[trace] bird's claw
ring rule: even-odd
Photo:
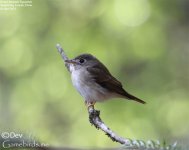
[[[88,111],[91,106],[94,110],[94,106],[96,102],[89,102],[85,101],[85,105],[86,105],[88,109]]]

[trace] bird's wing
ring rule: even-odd
[[[108,70],[104,65],[100,63],[101,64],[97,64],[92,67],[88,67],[87,69],[89,72],[93,80],[97,83],[102,87],[108,90],[109,91],[125,97],[125,98],[139,102],[144,104],[145,102],[142,100],[130,94],[123,89],[121,82],[119,82],[116,78],[112,76]]]
[[[111,92],[112,92],[122,95],[125,93],[124,88],[123,90],[122,86],[121,82],[120,82],[115,78],[111,75],[107,68],[102,64],[98,65],[98,64],[92,67],[88,67],[87,69],[89,72],[93,80],[101,86],[106,89],[110,91]]]

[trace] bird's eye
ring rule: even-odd
[[[84,59],[80,59],[79,61],[80,63],[84,63],[86,61]]]

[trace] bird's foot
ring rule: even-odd
[[[96,102],[91,102],[85,101],[85,105],[86,105],[88,109],[88,111],[91,106],[94,110],[94,106]]]
[[[85,101],[85,105],[87,106],[89,115],[89,120],[91,124],[92,125],[94,125],[98,130],[99,128],[99,126],[95,123],[96,119],[100,119],[100,111],[94,109],[94,106],[96,102],[89,102]]]

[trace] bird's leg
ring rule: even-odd
[[[91,102],[85,101],[85,104],[89,110],[89,107],[93,107],[93,109],[96,102],[95,101]]]
[[[96,102],[94,101],[92,102],[85,100],[85,104],[87,107],[89,115],[89,122],[92,124],[90,125],[95,125],[95,126],[98,130],[99,127],[95,124],[94,120],[95,122],[95,118],[99,117],[100,113],[100,111],[94,109],[94,106]]]

